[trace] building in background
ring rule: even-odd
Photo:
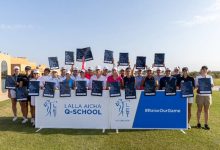
[[[3,100],[8,99],[8,94],[6,89],[5,88],[5,80],[7,75],[11,75],[13,72],[14,65],[15,66],[19,66],[22,72],[24,73],[25,66],[31,66],[32,69],[34,69],[38,68],[42,74],[44,68],[48,67],[45,65],[38,65],[35,63],[30,61],[25,57],[13,57],[7,54],[3,53],[0,52],[0,85],[0,101]]]

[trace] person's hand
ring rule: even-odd
[[[155,66],[155,64],[152,64],[152,68],[156,67]]]

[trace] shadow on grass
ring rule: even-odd
[[[21,123],[22,119],[23,118],[19,118],[17,121],[13,122],[12,119],[12,117],[0,117],[0,132],[14,132],[26,134],[38,134],[45,135],[56,134],[75,135],[107,135],[111,133],[116,133],[116,130],[112,129],[109,129],[105,130],[105,133],[102,133],[102,129],[49,129],[47,128],[43,129],[36,133],[36,130],[37,132],[38,128],[33,127],[30,122],[23,124]],[[143,132],[156,131],[154,130],[145,130],[141,129],[139,130],[137,129],[133,130],[124,129],[118,131],[122,133],[125,132]]]

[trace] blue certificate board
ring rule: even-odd
[[[173,77],[172,76],[168,82],[166,82],[165,91],[165,95],[167,96],[171,96],[176,95],[176,82],[177,82],[176,78]]]
[[[93,56],[91,50],[91,48],[89,47],[85,47],[87,48],[78,48],[77,50],[76,57],[76,61],[82,62],[84,56],[85,61],[88,61],[93,60]]]
[[[194,97],[193,88],[193,86],[192,81],[189,81],[185,82],[181,82],[181,91],[182,97]]]
[[[65,65],[73,65],[74,63],[74,52],[72,51],[65,51]]]
[[[87,89],[86,85],[87,85],[86,81],[76,81],[76,96],[87,96]]]
[[[104,57],[104,63],[107,63],[112,64],[113,62],[113,51],[109,50],[105,50]]]
[[[59,67],[58,58],[56,57],[48,57],[50,69],[59,69]]]
[[[128,66],[129,64],[129,54],[127,53],[119,53],[119,65],[122,66]]]
[[[199,88],[197,89],[199,89],[199,93],[202,94],[212,94],[211,79],[209,78],[202,78],[198,79]]]
[[[16,100],[19,101],[26,101],[27,99],[28,91],[27,93],[27,88],[25,87],[20,87],[16,88]]]
[[[136,69],[145,69],[146,65],[146,57],[141,56],[137,56],[136,61]]]
[[[68,82],[60,82],[60,97],[71,97],[71,88],[69,86]]]
[[[29,90],[28,95],[31,96],[39,96],[40,82],[41,81],[29,81],[28,92]]]
[[[110,87],[109,94],[110,92],[110,97],[116,97],[121,96],[120,85],[120,83],[118,82],[112,82],[111,84],[110,82]]]
[[[157,67],[164,67],[164,65],[165,61],[164,63],[165,58],[165,54],[163,53],[156,53],[155,55],[154,62],[154,66]]]
[[[102,96],[103,90],[103,81],[101,81],[93,80],[92,83],[92,88],[91,95],[94,96]]]
[[[14,76],[8,75],[6,76],[5,85],[5,89],[16,89],[16,82],[14,78],[12,77]]]
[[[45,82],[43,94],[44,97],[49,97],[54,98],[55,90],[55,83],[53,82]]]
[[[130,83],[132,84],[127,84],[125,87],[125,99],[136,99],[136,90],[134,86],[134,84]]]
[[[146,80],[145,85],[144,92],[145,96],[152,96],[156,95],[156,87],[155,80]]]

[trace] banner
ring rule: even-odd
[[[137,89],[137,95],[136,99],[125,99],[125,91],[121,89],[121,96],[117,97],[109,97],[109,90],[104,90],[102,96],[90,96],[92,91],[88,90],[88,96],[75,96],[75,90],[72,90],[71,93],[72,97],[59,97],[59,91],[55,92],[55,98],[42,97],[42,90],[40,96],[36,97],[36,128],[68,128],[91,129],[187,129],[187,107],[188,105],[187,98],[183,98],[179,90],[175,96],[165,96],[165,91],[157,91],[155,96],[145,96],[143,91]]]
[[[188,120],[187,119],[187,109],[188,103],[186,98],[182,98],[180,91],[179,90],[175,96],[165,96],[164,91],[157,91],[156,96],[145,96],[143,91],[137,90],[137,99],[124,99],[124,92],[122,92],[122,96],[115,98],[111,98],[110,104],[111,108],[110,113],[111,111],[111,117],[110,121],[111,125],[111,129],[187,129]]]
[[[75,92],[73,89],[71,93],[72,97],[66,97],[64,98],[59,96],[59,91],[55,91],[55,96],[54,98],[50,98],[42,97],[43,96],[36,97],[36,128],[69,128],[90,129],[107,129],[109,128],[108,115],[109,103],[108,99],[109,95],[110,94],[106,93],[101,97],[96,97],[88,96],[90,97],[80,96],[75,96]],[[88,95],[91,95],[90,91],[88,91]],[[40,96],[41,94],[42,96],[42,90],[41,92]]]

